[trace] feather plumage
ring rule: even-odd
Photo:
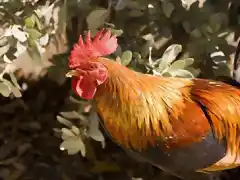
[[[115,36],[111,36],[109,31],[105,32],[100,31],[92,41],[88,32],[85,44],[80,36],[78,44],[74,46],[69,59],[69,67],[74,70],[67,74],[75,77],[73,78],[75,93],[86,98],[92,98],[95,94],[97,109],[99,114],[102,119],[102,123],[112,139],[126,150],[136,154],[152,164],[162,169],[178,174],[182,172],[199,171],[205,172],[232,168],[240,165],[240,109],[239,105],[240,101],[240,90],[237,88],[222,82],[200,79],[188,79],[161,77],[147,75],[132,71],[116,62],[107,59],[102,57],[111,53],[117,49],[117,40]],[[87,87],[81,87],[81,82],[90,81],[92,89],[88,90]],[[93,92],[88,95],[84,95],[83,91],[86,93]],[[102,83],[97,83],[100,78]],[[76,91],[79,87],[80,92]],[[96,66],[92,65],[96,62]]]

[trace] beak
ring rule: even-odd
[[[65,76],[69,78],[74,77],[72,76],[77,76],[79,74],[78,71],[74,70],[70,70]]]

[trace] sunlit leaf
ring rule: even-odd
[[[63,128],[61,129],[62,133],[62,139],[64,139],[65,140],[71,138],[69,137],[74,137],[75,135],[72,131],[66,128]]]
[[[105,140],[105,139],[102,133],[99,128],[99,118],[97,114],[98,113],[92,113],[89,118],[90,123],[89,126],[88,135],[93,139],[100,142],[104,142]]]
[[[53,128],[53,131],[58,133],[62,133],[62,130],[57,128]]]
[[[11,91],[16,98],[18,98],[22,97],[21,91],[16,87],[9,81],[6,79],[1,79],[4,83],[8,85],[8,86],[11,90]]]
[[[10,64],[13,62],[8,58],[6,54],[4,54],[3,59],[4,62]]]
[[[123,30],[119,29],[121,30],[111,29],[111,31],[112,35],[116,35],[116,37],[121,36],[123,34]]]
[[[11,29],[12,35],[13,37],[17,39],[17,40],[21,42],[25,42],[27,39],[27,33],[19,29],[22,27],[18,25],[13,25]]]
[[[42,34],[41,35],[41,31],[40,33],[37,29],[33,28],[28,28],[27,31],[29,35],[29,36],[32,40],[36,40],[40,38]]]
[[[28,28],[33,28],[35,26],[35,22],[36,22],[34,17],[32,14],[32,16],[25,18],[24,23],[25,21],[25,26]]]
[[[9,73],[11,80],[15,87],[18,87],[16,88],[21,89],[21,87],[19,85],[15,75],[13,74],[15,73],[10,72]]]
[[[2,82],[0,82],[0,93],[5,97],[9,97],[10,93],[11,93],[11,89],[10,88],[6,83]]]
[[[177,56],[182,50],[182,46],[178,44],[174,44],[170,46],[165,50],[165,52],[163,54],[161,62],[159,64],[159,68],[158,68],[160,72],[166,68],[175,60]]]
[[[89,136],[96,141],[97,141],[101,142],[105,140],[103,135],[101,131],[98,129],[93,129],[89,130]]]
[[[19,57],[21,55],[26,52],[27,48],[25,45],[23,45],[19,40],[16,45],[16,48],[17,50],[14,54],[15,57]]]
[[[42,25],[40,18],[42,17],[38,16],[38,13],[34,13],[32,16],[33,20],[34,18],[35,24],[38,30],[42,29],[43,27],[43,23]]]
[[[18,98],[22,97],[21,91],[17,88],[17,87],[13,86],[12,85],[11,90],[14,96]]]
[[[132,52],[128,50],[126,52],[125,50],[122,54],[120,60],[121,58],[121,64],[125,66],[126,66],[131,62],[132,58]]]
[[[121,59],[118,55],[116,58],[116,63],[117,61],[120,65],[121,63]]]
[[[9,29],[8,27],[5,31],[4,35],[3,36],[7,37],[12,36],[12,32],[11,27]]]
[[[173,75],[169,72],[165,72],[161,74],[162,76],[167,77],[172,77]]]
[[[37,42],[36,43],[36,47],[40,55],[42,56],[46,49],[43,47]]]
[[[40,64],[42,63],[42,57],[37,47],[37,45],[35,41],[32,41],[32,46],[27,49],[28,53],[32,59],[36,62]]]
[[[192,58],[188,58],[183,60],[178,60],[172,63],[169,68],[168,71],[174,71],[178,69],[183,69],[193,64],[194,63],[194,59]]]
[[[80,135],[80,132],[79,128],[75,127],[77,126],[72,126],[72,129],[71,129],[74,134],[76,135]]]
[[[193,78],[195,77],[191,74],[192,73],[188,71],[183,69],[178,69],[178,70],[170,72],[168,70],[168,74],[169,73],[173,76],[178,77],[189,78]]]
[[[60,149],[65,150],[67,150],[68,154],[71,155],[78,153],[80,151],[83,157],[85,157],[86,153],[86,148],[81,138],[75,136],[75,137],[63,141],[60,146]]]
[[[47,44],[49,41],[49,34],[46,33],[46,34],[39,39],[39,44],[43,46],[47,45]]]
[[[73,126],[73,123],[68,120],[67,119],[62,117],[63,116],[57,116],[57,118],[58,122],[70,128]]]

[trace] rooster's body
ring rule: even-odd
[[[73,88],[78,95],[86,99],[91,99],[95,94],[95,100],[98,113],[102,120],[102,123],[108,133],[114,141],[126,150],[146,161],[164,170],[177,175],[185,174],[198,171],[205,172],[217,171],[236,167],[240,165],[240,90],[230,85],[224,83],[201,79],[184,79],[178,78],[160,77],[142,74],[128,69],[116,62],[100,57],[111,53],[116,49],[116,37],[110,37],[109,31],[104,34],[100,31],[92,42],[88,33],[86,46],[80,38],[79,44],[74,47],[70,58],[69,65],[73,70],[68,75],[74,76],[73,81]]]

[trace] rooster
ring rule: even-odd
[[[84,99],[90,100],[94,99],[97,112],[101,119],[102,124],[113,141],[132,154],[136,157],[157,167],[163,170],[171,173],[181,178],[190,173],[194,172],[209,173],[234,168],[240,165],[240,90],[236,87],[227,84],[223,82],[203,79],[190,79],[171,77],[163,77],[144,74],[131,70],[117,62],[104,57],[114,52],[118,45],[116,36],[111,34],[109,30],[102,29],[92,39],[89,31],[85,40],[80,36],[78,43],[74,45],[69,58],[69,66],[71,70],[65,75],[72,78],[72,89],[79,96]]]

